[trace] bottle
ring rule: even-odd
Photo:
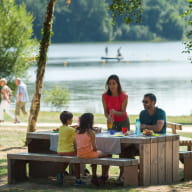
[[[141,133],[140,127],[141,123],[140,125],[140,120],[138,119],[136,119],[135,129],[135,133],[136,135],[140,135]]]

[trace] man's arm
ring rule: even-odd
[[[162,120],[157,120],[157,123],[154,125],[141,124],[141,130],[145,129],[149,129],[154,131],[155,132],[161,132],[162,128],[163,130],[164,122],[166,121]]]

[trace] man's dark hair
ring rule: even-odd
[[[152,93],[148,93],[143,96],[145,97],[149,97],[150,100],[155,102],[156,104],[156,96]]]
[[[69,119],[70,121],[73,117],[73,114],[72,113],[67,111],[63,111],[60,115],[60,119],[63,124],[66,124]]]

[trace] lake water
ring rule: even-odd
[[[65,108],[66,109],[75,112],[83,113],[84,112],[103,113],[103,110],[101,100],[101,96],[105,89],[105,83],[109,75],[113,74],[117,74],[120,78],[123,89],[129,96],[127,110],[128,114],[138,114],[143,108],[141,101],[145,93],[152,92],[157,96],[157,105],[165,110],[168,115],[187,115],[192,114],[192,65],[187,59],[187,55],[181,53],[184,49],[182,42],[171,42],[149,43],[145,43],[90,43],[80,44],[76,43],[72,44],[54,44],[50,46],[48,57],[48,64],[46,70],[44,81],[44,89],[49,89],[58,85],[59,86],[69,88],[71,100]],[[124,58],[121,62],[114,61],[104,62],[101,60],[101,56],[105,56],[105,47],[108,46],[108,55],[113,57],[117,55],[117,49],[121,46],[121,52]],[[30,76],[31,75],[29,87],[32,98],[32,94],[35,80],[35,68],[32,67],[29,71]],[[42,102],[41,105],[41,110],[54,110]],[[66,67],[63,63],[67,63]]]

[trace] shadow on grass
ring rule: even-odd
[[[1,151],[5,152],[6,151],[18,149],[25,149],[27,147],[24,145],[20,147],[11,147],[0,150]]]

